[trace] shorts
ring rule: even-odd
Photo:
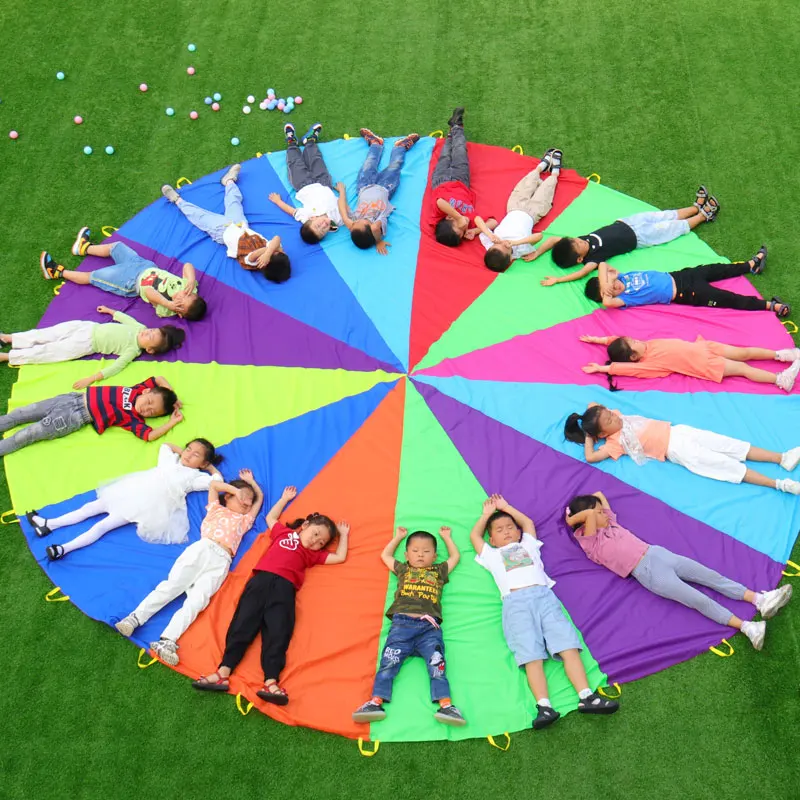
[[[533,586],[511,592],[503,599],[502,620],[504,634],[508,645],[514,655],[517,665],[521,667],[533,661],[559,658],[558,654],[566,650],[582,648],[578,634],[565,613],[558,599],[550,589],[544,586]]]
[[[152,262],[140,256],[132,249],[120,241],[112,244],[111,257],[114,261],[114,265],[92,271],[90,275],[90,284],[105,291],[124,297],[135,297],[139,295],[137,283],[139,276],[144,270],[154,266]]]
[[[741,483],[745,475],[747,468],[744,462],[750,449],[750,443],[708,431],[700,430],[681,424],[670,426],[670,437],[666,455],[667,459],[699,475],[717,480],[733,483]]]

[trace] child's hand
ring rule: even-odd
[[[94,381],[94,377],[86,377],[88,378],[81,379],[77,381],[73,384],[73,389],[77,390],[81,390],[86,388],[91,385]]]
[[[487,517],[489,516],[497,510],[496,502],[493,495],[491,496],[483,502],[483,515]]]
[[[398,526],[396,529],[395,536],[398,538],[405,538],[408,534],[408,530],[404,527]]]
[[[339,533],[340,537],[344,538],[348,536],[350,532],[350,526],[348,522],[344,520],[340,520],[337,524],[337,529]]]
[[[278,204],[281,200],[281,199],[280,195],[276,192],[271,192],[268,196],[269,200],[273,202],[274,204]]]
[[[249,483],[253,483],[254,479],[252,471],[248,469],[242,469],[239,473],[239,478]]]
[[[176,407],[173,411],[170,417],[170,421],[174,424],[179,424],[185,419],[180,409]]]
[[[473,240],[479,231],[476,229],[468,229],[464,234],[464,239],[469,240]]]
[[[112,315],[116,312],[114,310],[104,305],[99,305],[96,309],[98,313],[110,315],[114,316]]]
[[[586,373],[591,374],[605,371],[603,367],[595,362],[589,364],[582,367],[582,370]]]
[[[283,491],[281,498],[284,502],[288,502],[294,499],[297,495],[297,488],[294,486],[287,486]]]
[[[389,242],[382,240],[376,243],[376,248],[378,253],[382,255],[388,255],[388,248],[391,246]]]
[[[494,501],[496,510],[506,510],[509,504],[507,503],[502,495],[496,493],[491,496]]]
[[[547,276],[541,280],[540,283],[543,286],[550,286],[554,285],[558,282],[556,277],[551,276]],[[527,260],[527,256],[523,258]]]
[[[452,535],[452,529],[448,526],[441,526],[439,530],[440,536],[444,539],[450,539]]]

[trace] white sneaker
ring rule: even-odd
[[[750,621],[742,623],[741,631],[749,640],[755,650],[760,651],[763,647],[765,636],[766,622],[763,621],[755,622]]]
[[[236,182],[238,179],[239,174],[241,170],[241,165],[237,163],[231,166],[222,177],[220,181],[223,186],[229,181]]]
[[[775,360],[785,362],[795,361],[800,359],[800,348],[790,348],[786,349],[783,349],[776,351]]]
[[[180,198],[180,196],[176,190],[171,186],[166,184],[161,187],[162,195],[171,203],[176,203]]]
[[[115,627],[120,633],[126,637],[130,637],[138,626],[139,628],[139,622],[134,614],[130,614],[116,623]]]
[[[759,601],[756,605],[757,610],[760,612],[763,619],[768,619],[776,615],[779,610],[788,604],[792,596],[793,588],[791,584],[786,584],[776,589],[763,593]]]
[[[776,377],[776,384],[779,388],[788,393],[791,392],[799,372],[800,372],[800,360],[794,360],[791,366],[778,373]]]
[[[794,470],[800,462],[800,446],[791,449],[782,454],[780,465],[784,469],[788,471]]]
[[[796,495],[800,495],[800,482],[788,478],[786,479],[776,479],[776,489],[783,492]]]
[[[177,666],[179,663],[179,657],[177,653],[178,645],[174,641],[167,639],[159,639],[158,641],[150,643],[150,648],[159,659],[170,666]]]

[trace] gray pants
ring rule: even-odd
[[[463,127],[456,126],[451,128],[443,147],[437,164],[431,178],[431,185],[434,189],[445,182],[458,181],[470,187],[470,174],[466,138]]]
[[[287,147],[287,164],[290,182],[297,192],[306,186],[317,183],[327,187],[333,189],[332,180],[318,146],[315,142],[309,142],[302,152],[297,144],[292,144]]]
[[[21,424],[32,423],[10,437],[0,440],[0,457],[7,455],[38,441],[60,438],[76,431],[91,422],[83,393],[69,393],[18,408],[4,416],[0,416],[0,434]]]
[[[659,546],[651,546],[631,574],[639,583],[654,594],[673,600],[694,609],[718,624],[727,625],[733,613],[686,582],[690,582],[711,588],[731,599],[742,600],[746,591],[746,587],[729,579],[691,559],[677,555]]]

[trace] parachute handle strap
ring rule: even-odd
[[[711,652],[720,657],[725,658],[732,656],[735,652],[734,648],[727,639],[723,639],[721,643],[727,645],[729,652],[724,652],[720,649],[714,646],[710,646],[709,649]]]
[[[253,702],[247,701],[246,700],[246,704],[242,702],[244,698],[240,691],[236,696],[236,706],[241,715],[245,716],[250,713],[254,706]]]
[[[106,225],[101,227],[101,232],[104,237],[110,237],[114,232],[118,231],[118,227],[110,225]]]
[[[588,176],[588,180],[597,179],[594,181],[598,184],[602,183],[601,182],[601,176],[597,173],[592,173]]]
[[[522,145],[518,144],[511,148],[512,151],[521,155],[524,155],[524,151]]]
[[[510,747],[511,741],[510,736],[508,732],[504,732],[502,735],[505,739],[505,745],[499,744],[495,741],[495,737],[491,735],[487,736],[487,740],[491,746],[504,752],[508,751]]]
[[[373,746],[372,750],[365,748],[365,740],[359,736],[357,743],[360,754],[365,757],[370,758],[377,754],[380,746],[380,740],[375,740],[372,742]]]
[[[188,185],[193,183],[188,177],[183,176],[179,177],[175,185],[175,188],[178,189],[184,185]]]
[[[141,669],[146,669],[151,666],[159,660],[153,656],[148,662],[144,663],[142,660],[142,656],[148,652],[145,648],[140,648],[137,659],[137,667]]]
[[[69,595],[56,596],[61,591],[61,587],[55,587],[45,594],[45,602],[64,602],[70,599]]]
[[[443,130],[439,129],[432,131],[429,135],[429,137],[434,138],[443,138],[444,134]]]
[[[609,699],[618,699],[622,693],[622,689],[619,683],[615,682],[611,684],[616,690],[616,694],[610,694],[602,687],[597,687],[597,692],[603,696]]]
[[[0,516],[0,525],[8,525],[15,524],[19,522],[16,511],[13,508],[1,513]]]
[[[786,577],[796,577],[800,576],[800,565],[788,559],[785,566],[790,567],[795,571],[793,572],[788,572],[785,570],[782,571],[782,575]]]
[[[787,332],[793,335],[798,333],[799,329],[796,323],[791,320],[784,320],[781,324],[787,327]],[[794,328],[790,330],[788,326],[792,326]]]

